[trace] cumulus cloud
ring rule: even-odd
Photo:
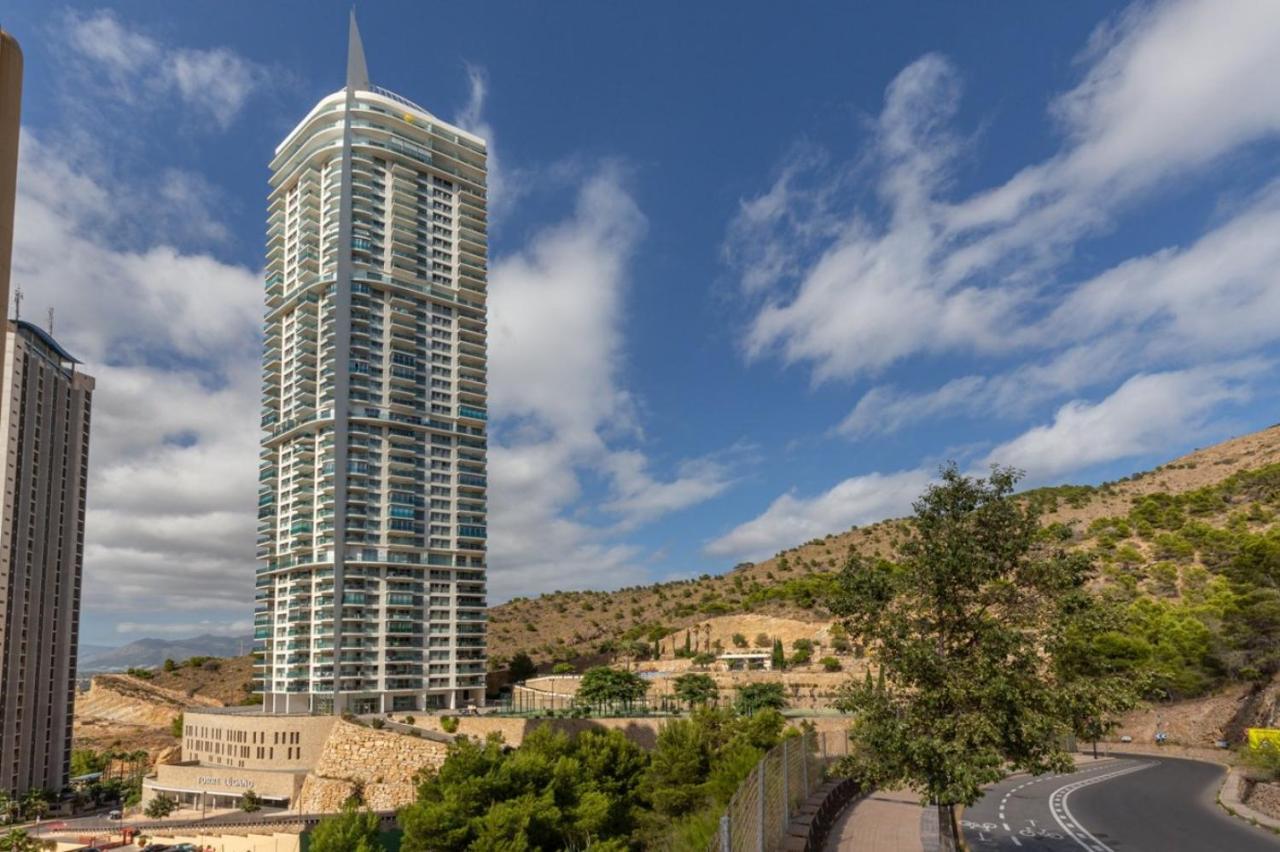
[[[1173,0],[1133,6],[1097,31],[1079,57],[1079,82],[1051,101],[1048,115],[1062,135],[1058,150],[995,186],[957,197],[953,182],[959,157],[973,145],[952,128],[962,89],[960,72],[943,57],[928,54],[907,67],[889,85],[865,150],[847,162],[803,147],[783,164],[771,187],[744,202],[727,231],[724,253],[752,310],[741,341],[748,359],[771,357],[808,370],[814,383],[874,379],[895,365],[938,365],[937,371],[913,369],[915,388],[888,381],[866,390],[834,432],[857,441],[954,415],[1022,424],[1053,402],[1060,405],[1053,419],[995,448],[989,460],[1019,464],[1038,476],[1054,477],[1125,457],[1154,453],[1213,427],[1216,409],[1248,397],[1257,381],[1254,357],[1280,338],[1272,319],[1280,308],[1279,188],[1265,184],[1254,196],[1223,203],[1200,235],[1072,280],[1062,273],[1087,240],[1109,232],[1181,181],[1202,174],[1250,145],[1280,138],[1280,96],[1271,82],[1280,74],[1280,7],[1250,0]],[[803,512],[841,503],[853,479],[816,498],[782,497],[764,514],[711,544],[712,553],[746,546],[749,533],[779,545],[785,541],[760,532],[802,522]],[[993,368],[948,375],[959,358]]]
[[[1265,361],[1249,359],[1184,370],[1134,376],[1096,403],[1079,398],[1061,406],[1050,422],[1031,427],[1013,439],[999,445],[969,465],[971,475],[985,475],[992,465],[1011,466],[1026,472],[1026,486],[1046,483],[1065,473],[1126,458],[1148,455],[1164,445],[1215,435],[1212,417],[1222,406],[1246,401],[1254,395],[1256,380],[1273,365]],[[756,560],[819,535],[906,514],[915,498],[932,481],[935,470],[923,467],[888,474],[874,473],[847,478],[823,493],[807,497],[789,493],[775,499],[764,512],[706,544],[707,554]]]
[[[243,616],[251,592],[255,521],[251,513],[256,487],[260,277],[257,272],[159,243],[135,252],[123,248],[97,227],[109,200],[128,192],[81,173],[41,136],[27,132],[22,141],[12,280],[26,292],[26,307],[42,319],[45,305],[55,308],[57,336],[99,381],[94,400],[84,577],[86,614],[196,610]]]
[[[875,171],[877,205],[858,204],[854,193],[832,192],[852,167],[827,168],[811,155],[785,166],[777,183],[745,204],[729,230],[726,255],[742,272],[743,291],[762,300],[743,336],[749,356],[776,355],[788,363],[810,365],[815,381],[869,376],[907,358],[954,353],[989,355],[1040,348],[1044,342],[1037,322],[1042,304],[1062,297],[1052,285],[1056,269],[1082,239],[1111,226],[1117,216],[1162,187],[1165,177],[1194,172],[1249,143],[1274,137],[1280,129],[1280,99],[1269,82],[1280,74],[1280,7],[1247,1],[1186,0],[1137,7],[1097,35],[1083,58],[1083,81],[1055,101],[1051,111],[1064,133],[1060,152],[1021,171],[997,187],[958,199],[947,198],[958,144],[949,128],[960,97],[959,73],[943,58],[930,54],[904,69],[888,88],[868,152],[856,162]],[[1238,279],[1263,280],[1274,291],[1275,265],[1256,242],[1227,275],[1200,282],[1199,323],[1170,327],[1196,344],[1201,336],[1231,325]],[[1075,289],[1076,302],[1103,298],[1102,285]],[[798,258],[793,246],[812,233],[827,235]],[[757,260],[788,257],[787,272],[761,275],[779,266]],[[1239,233],[1250,223],[1233,220],[1222,228]],[[1114,288],[1105,293],[1111,304],[1123,297]]]
[[[704,549],[710,555],[754,560],[768,557],[778,551],[814,538],[904,513],[930,481],[931,472],[921,469],[884,474],[875,473],[847,478],[824,493],[809,497],[788,493],[776,498],[762,514],[708,543]]]
[[[185,107],[209,118],[224,130],[234,121],[254,91],[264,85],[268,77],[266,69],[225,47],[202,49],[169,46],[144,33],[129,27],[108,9],[85,14],[67,12],[61,30],[68,46],[84,65],[83,83],[103,87],[117,100],[136,105],[149,98],[174,97]]]
[[[497,259],[490,275],[491,408],[498,416],[491,445],[491,586],[498,597],[532,589],[619,585],[635,572],[640,550],[617,539],[619,533],[720,494],[729,485],[727,466],[711,459],[687,460],[668,480],[654,474],[650,458],[634,445],[642,434],[632,398],[619,381],[623,340],[623,306],[632,258],[648,224],[625,187],[625,175],[616,165],[605,165],[583,178],[573,214],[536,234],[518,251]],[[583,519],[584,476],[606,480],[608,494],[599,506],[606,519]]]

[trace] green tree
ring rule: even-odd
[[[1093,569],[1087,555],[1067,552],[1041,534],[1036,507],[1011,497],[1018,473],[996,467],[987,479],[965,477],[951,464],[915,504],[897,565],[852,555],[840,575],[839,590],[828,606],[871,650],[888,684],[848,683],[836,706],[855,715],[853,731],[860,750],[845,767],[863,780],[882,785],[906,785],[953,810],[950,831],[956,834],[955,806],[977,801],[983,785],[997,781],[1011,769],[1033,772],[1069,771],[1073,763],[1063,747],[1082,719],[1095,719],[1134,700],[1121,677],[1107,683],[1108,702],[1080,686],[1081,667],[1069,663],[1081,640],[1071,629],[1084,624],[1095,600],[1084,589]]]
[[[552,668],[552,673],[558,675],[572,674],[576,672],[576,668],[572,663],[566,662],[558,662]]]
[[[647,682],[637,674],[605,666],[590,668],[583,676],[577,692],[578,699],[585,703],[619,703],[629,705],[643,698],[647,691]]]
[[[705,674],[685,674],[676,678],[674,682],[674,692],[677,699],[692,707],[696,705],[703,705],[714,702],[718,697],[718,688],[713,678]]]
[[[177,801],[163,795],[158,795],[147,804],[144,810],[145,816],[152,819],[162,819],[170,815],[173,811],[177,809]]]
[[[171,721],[171,734],[176,738],[181,739],[183,734],[184,722],[184,715],[180,711]]]
[[[484,742],[464,737],[449,745],[445,762],[437,769],[427,769],[419,780],[417,801],[401,811],[399,819],[404,831],[402,852],[475,849],[494,850],[559,850],[569,848],[626,849],[617,843],[630,836],[636,826],[638,789],[647,761],[645,753],[618,731],[585,731],[574,738],[545,726],[533,730],[516,751],[505,747],[500,736],[492,735]]]
[[[260,811],[262,807],[262,799],[252,790],[246,790],[241,796],[239,804],[239,808],[242,812],[249,813]]]
[[[177,665],[175,661],[170,658],[164,659],[163,668],[164,672],[172,672],[177,669]]]
[[[536,676],[537,672],[537,668],[530,656],[525,652],[521,651],[514,654],[511,659],[509,666],[509,671],[513,682],[522,682]]]
[[[783,670],[786,666],[786,660],[785,653],[781,639],[775,638],[772,645],[771,662],[773,669],[778,670]]]
[[[735,706],[738,712],[749,717],[762,710],[771,710],[776,711],[785,709],[787,702],[783,683],[748,683],[737,688],[737,695]]]
[[[73,778],[102,772],[106,765],[106,761],[102,753],[88,748],[73,749],[70,764],[70,776]]]
[[[45,849],[50,848],[46,842],[31,836],[25,830],[13,829],[0,837],[0,852],[40,852]]]
[[[341,813],[324,819],[311,831],[309,849],[313,852],[384,852],[385,848],[379,839],[380,821],[378,815],[352,804],[344,807]]]

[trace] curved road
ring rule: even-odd
[[[1206,762],[1156,756],[1136,755],[1090,763],[1071,774],[1042,776],[1014,775],[989,789],[982,800],[964,812],[964,834],[974,852],[1165,852],[1202,852],[1216,849],[1233,852],[1280,852],[1280,837],[1227,814],[1215,802],[1225,769]]]

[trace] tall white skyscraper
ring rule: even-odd
[[[484,140],[438,119],[411,101],[370,83],[353,15],[346,88],[322,99],[278,147],[273,162],[269,205],[258,550],[255,619],[265,711],[272,712],[379,712],[481,704],[485,682],[486,420],[486,148]]]

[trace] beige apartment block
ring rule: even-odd
[[[22,321],[9,322],[0,396],[0,435],[5,443],[3,513],[0,517],[0,790],[61,789],[66,785],[70,759],[83,548],[90,414],[94,379],[76,369],[78,362],[42,329]]]
[[[18,154],[23,67],[23,55],[19,44],[12,34],[0,28],[0,317],[8,317],[12,242]],[[0,364],[4,355],[4,335],[0,335]]]
[[[485,687],[487,505],[487,250],[486,149],[485,140],[441,120],[410,100],[371,83],[353,20],[347,86],[318,102],[278,147],[271,163],[266,278],[255,620],[265,710],[278,713],[379,713],[483,704]]]
[[[144,780],[144,802],[163,794],[187,807],[214,809],[237,807],[244,792],[251,790],[269,806],[286,807],[295,801],[308,772],[315,766],[338,718],[331,716],[265,714],[253,708],[189,709],[183,713],[182,762],[158,766],[156,776]]]

